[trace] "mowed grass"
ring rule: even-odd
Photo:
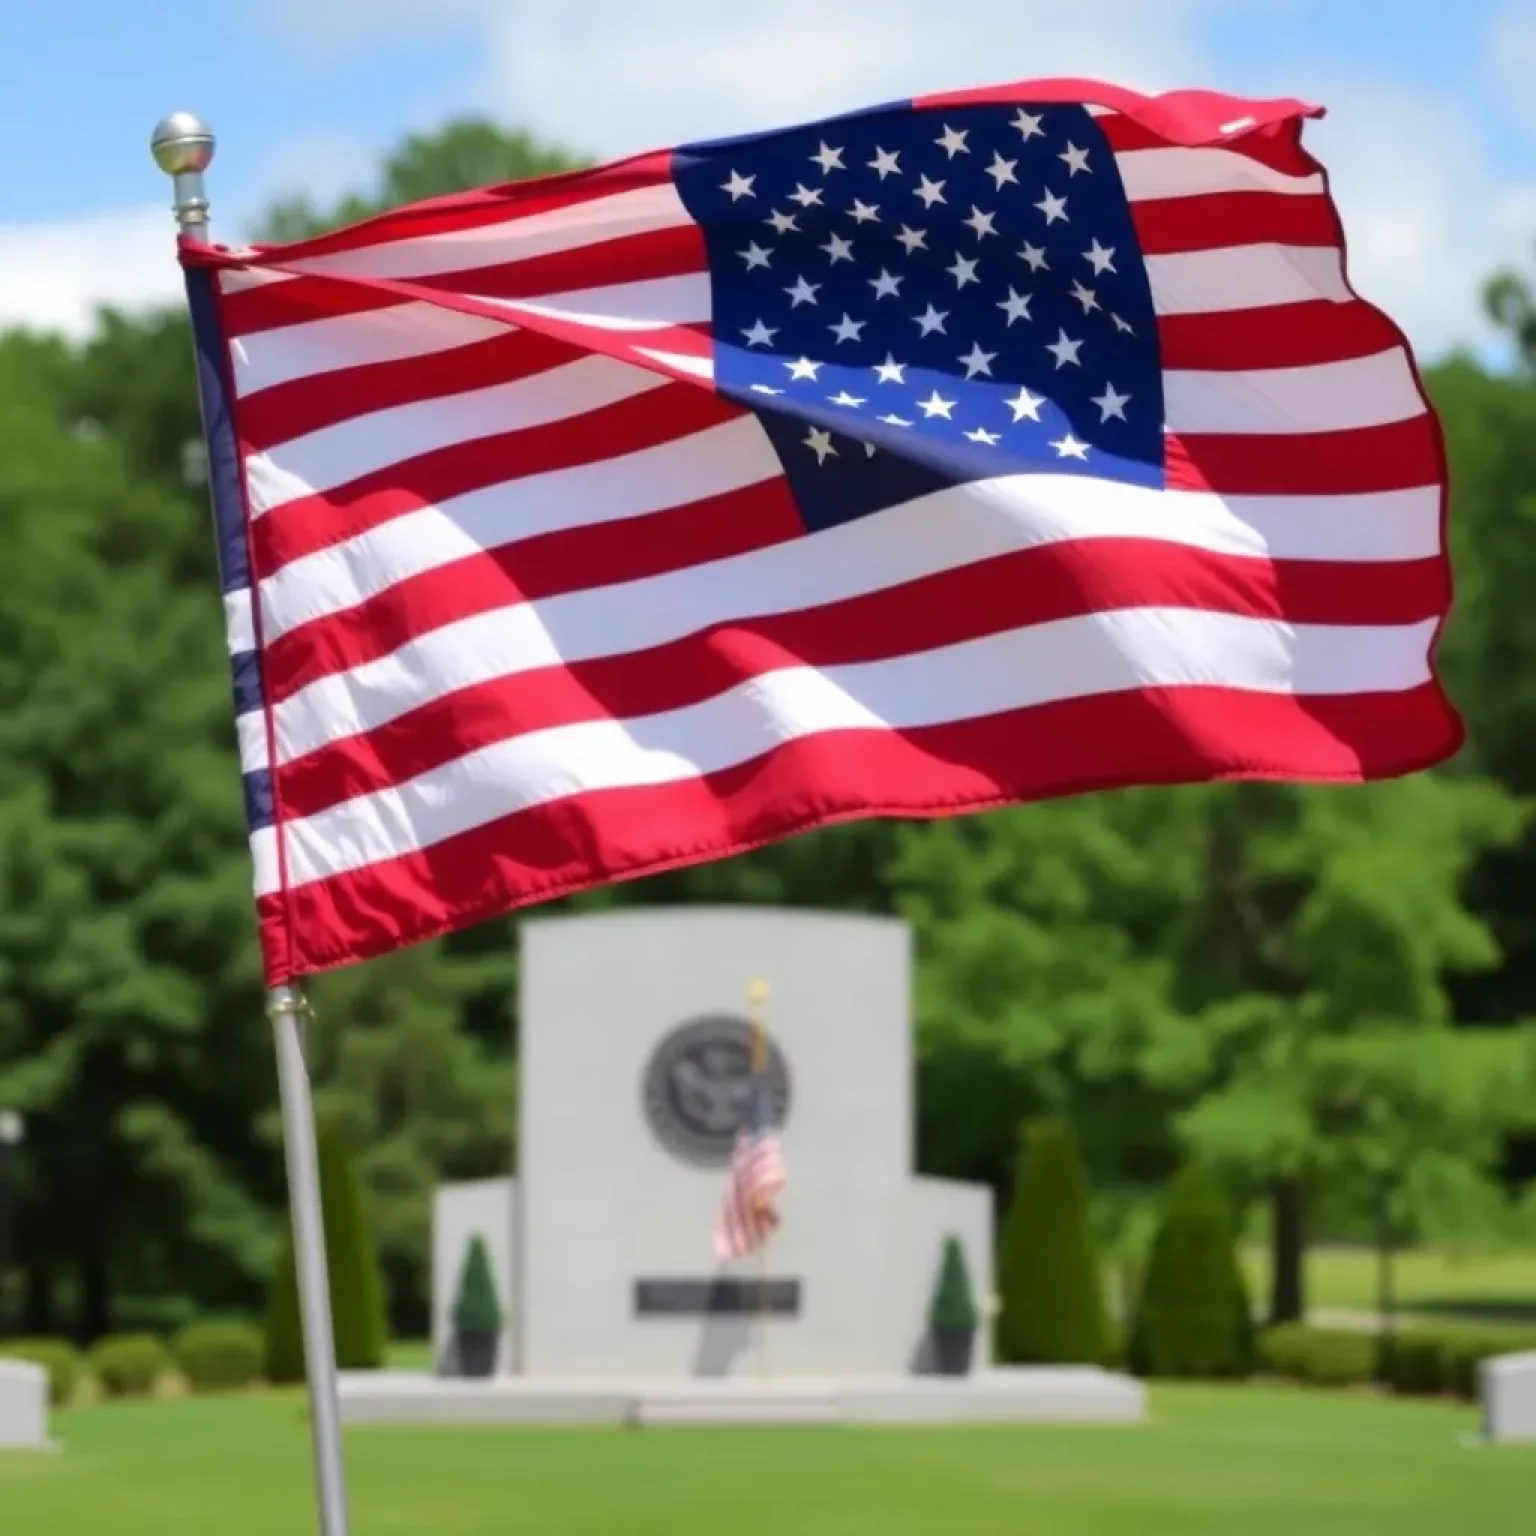
[[[1536,1250],[1459,1254],[1453,1251],[1424,1248],[1404,1251],[1393,1258],[1393,1280],[1398,1306],[1405,1311],[1491,1323],[1536,1323]],[[1308,1307],[1373,1312],[1377,1301],[1377,1257],[1370,1249],[1312,1249],[1307,1258]],[[1246,1249],[1242,1259],[1253,1296],[1261,1302],[1269,1297],[1269,1255],[1261,1249]]]
[[[1494,1536],[1530,1531],[1536,1450],[1468,1448],[1458,1442],[1477,1426],[1474,1410],[1445,1404],[1253,1387],[1159,1387],[1146,1426],[856,1430],[358,1429],[346,1437],[356,1536],[717,1536],[1028,1536],[1233,1536],[1437,1536],[1457,1528]],[[56,1415],[62,1455],[0,1455],[0,1530],[9,1536],[109,1533],[113,1536],[307,1536],[315,1531],[308,1439],[301,1399],[289,1392],[106,1405]]]

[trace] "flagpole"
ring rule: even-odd
[[[756,1090],[759,1085],[757,1081],[767,1069],[767,1043],[764,1019],[769,990],[766,981],[756,980],[748,985],[748,999],[750,1038],[750,1068]],[[767,1321],[768,1252],[772,1237],[771,1229],[761,1239],[757,1251],[759,1284],[754,1311],[757,1340],[757,1353],[760,1378],[766,1381],[769,1376]]]
[[[310,1412],[310,1420],[321,1536],[348,1536],[349,1518],[340,1428],[339,1399],[311,1088],[304,1052],[303,1028],[309,1006],[297,985],[279,985],[267,991],[267,1012],[273,1028]],[[150,149],[159,168],[173,178],[173,209],[180,233],[201,239],[207,238],[209,205],[202,176],[214,156],[215,140],[210,128],[193,114],[182,112],[165,117],[154,129]],[[200,368],[199,395],[205,438],[214,415]]]

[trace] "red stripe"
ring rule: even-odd
[[[1211,490],[1223,495],[1343,495],[1412,488],[1443,483],[1444,467],[1437,426],[1429,415],[1385,426],[1329,433],[1258,437],[1232,434],[1166,435],[1163,441],[1168,489]]]
[[[1402,694],[1296,698],[1190,687],[1078,699],[984,719],[907,732],[835,732],[787,743],[766,757],[699,780],[590,793],[504,818],[423,851],[260,900],[260,929],[271,983],[383,953],[514,909],[596,886],[724,857],[829,823],[878,816],[930,817],[1131,785],[1247,778],[1351,782],[1418,771],[1458,749],[1461,726],[1438,685]]]
[[[1326,197],[1247,191],[1158,199],[1130,204],[1132,220],[1142,254],[1152,256],[1266,243],[1300,246],[1333,247],[1336,243],[1335,215]]]
[[[744,416],[746,409],[695,386],[672,382],[633,398],[573,417],[452,446],[397,463],[322,494],[284,503],[251,524],[252,563],[257,579],[268,577],[290,561],[350,539],[405,514],[519,478],[561,470],[654,447]]]
[[[1115,153],[1162,148],[1217,148],[1244,156],[1283,174],[1301,177],[1314,174],[1316,169],[1309,156],[1301,147],[1301,124],[1293,117],[1236,136],[1226,137],[1218,132],[1187,142],[1159,131],[1156,127],[1122,115],[1097,119],[1097,125]],[[1235,121],[1245,114],[1238,112],[1224,121]]]
[[[410,204],[342,229],[284,245],[269,244],[256,247],[260,257],[248,264],[258,267],[276,259],[303,260],[400,241],[487,227],[671,181],[671,151],[654,151],[606,165],[451,194]],[[208,253],[216,258],[225,248],[215,247]]]
[[[1357,299],[1342,303],[1320,300],[1234,312],[1158,316],[1159,355],[1164,370],[1249,370],[1308,366],[1372,355],[1402,344],[1401,331],[1375,308]]]
[[[331,370],[263,389],[241,399],[238,410],[241,439],[247,452],[260,451],[349,419],[419,401],[437,399],[528,377],[589,355],[583,348],[536,333],[509,328],[504,334],[417,357]]]
[[[786,482],[778,477],[731,493],[649,515],[528,538],[415,575],[352,607],[293,629],[268,643],[264,673],[269,697],[276,704],[318,678],[362,665],[438,628],[475,615],[560,594],[638,580],[678,568],[728,558],[804,535],[804,526]]]
[[[395,278],[423,291],[427,299],[440,292],[503,299],[534,299],[553,294],[577,292],[611,285],[686,275],[708,268],[702,229],[693,223],[666,229],[629,235],[519,260],[505,260],[476,268]],[[292,324],[378,310],[399,304],[397,295],[371,287],[372,279],[364,274],[348,277],[308,274],[229,295],[230,332],[239,336]],[[515,249],[509,235],[507,251]]]
[[[1436,616],[1446,599],[1445,563],[1439,559],[1371,565],[1222,556],[1152,540],[1074,540],[1030,549],[813,609],[742,619],[654,648],[503,677],[433,700],[371,732],[337,742],[277,769],[278,792],[288,818],[306,817],[348,799],[394,786],[478,749],[533,731],[615,717],[638,718],[704,701],[770,671],[797,666],[827,668],[933,649],[986,635],[1096,612],[1164,606],[1314,624],[1408,624]]]

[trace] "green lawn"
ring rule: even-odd
[[[1430,1248],[1401,1252],[1393,1262],[1398,1303],[1404,1310],[1490,1322],[1536,1323],[1536,1251],[1460,1255]],[[1316,1249],[1309,1254],[1307,1265],[1308,1306],[1373,1312],[1376,1304],[1376,1256],[1367,1249]],[[1262,1301],[1268,1294],[1268,1259],[1264,1251],[1250,1249],[1244,1253],[1244,1265],[1254,1296]]]
[[[1150,1425],[1120,1428],[630,1431],[612,1430],[357,1430],[347,1436],[355,1536],[717,1536],[1050,1536],[1234,1536],[1436,1536],[1457,1528],[1497,1536],[1529,1530],[1536,1452],[1463,1448],[1457,1441],[1477,1424],[1473,1410],[1450,1405],[1276,1389],[1200,1387],[1156,1389]],[[63,1455],[0,1457],[0,1529],[8,1536],[312,1536],[308,1437],[299,1398],[284,1394],[107,1405],[56,1415]]]

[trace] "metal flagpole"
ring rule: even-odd
[[[337,1374],[311,1088],[304,1052],[303,1024],[309,1009],[297,986],[283,985],[268,989],[267,1008],[274,1034],[310,1414],[321,1536],[348,1536],[349,1518],[341,1440]],[[173,211],[182,234],[206,239],[210,209],[202,177],[214,155],[215,139],[209,127],[193,114],[179,111],[158,123],[151,138],[151,151],[159,168],[173,178]],[[198,372],[205,437],[212,415]]]
[[[761,1077],[767,1066],[767,1043],[764,1019],[769,988],[765,981],[757,980],[749,984],[748,1001],[750,1032],[750,1066],[755,1094],[761,1091]],[[757,1335],[759,1375],[765,1381],[769,1375],[767,1324],[768,1254],[772,1232],[764,1235],[758,1246],[758,1289],[754,1311]]]

